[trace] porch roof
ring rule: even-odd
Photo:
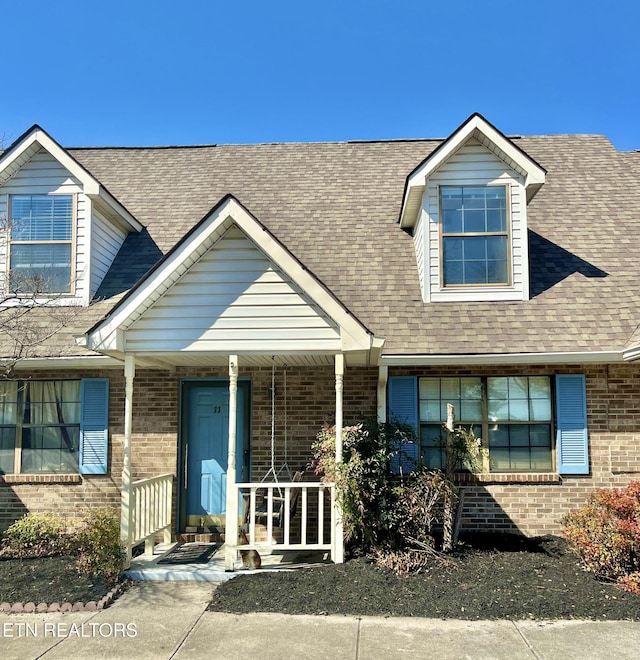
[[[335,353],[349,353],[352,363],[377,363],[382,340],[374,337],[308,269],[234,198],[229,195],[223,199],[99,322],[77,341],[93,351],[118,357],[131,352],[143,363],[179,366],[226,364],[228,354],[246,355],[245,364],[271,364],[274,357],[288,364],[328,364]]]

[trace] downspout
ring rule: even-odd
[[[377,387],[377,418],[379,423],[386,423],[387,419],[387,394],[388,372],[388,366],[379,366],[379,371]]]

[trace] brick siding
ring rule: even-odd
[[[462,529],[518,531],[527,535],[558,533],[560,516],[583,503],[592,488],[621,486],[640,476],[640,367],[630,364],[617,365],[496,367],[492,368],[390,368],[390,375],[442,376],[463,375],[552,375],[558,373],[585,373],[587,378],[587,405],[590,447],[591,474],[584,477],[560,477],[556,475],[484,475],[481,483],[467,484]],[[42,477],[8,475],[0,481],[0,530],[28,511],[40,512],[55,511],[72,519],[90,507],[119,505],[123,438],[124,376],[121,370],[110,369],[101,371],[39,372],[32,377],[39,379],[56,378],[110,377],[109,471],[107,475],[46,477],[56,482],[44,482]],[[141,369],[137,371],[134,386],[132,469],[134,480],[166,473],[175,474],[174,489],[177,483],[181,379],[227,378],[226,368],[213,368],[196,370],[179,368],[173,372]],[[308,464],[311,444],[320,426],[335,419],[335,395],[333,368],[308,368],[288,367],[286,376],[287,402],[286,409],[287,461],[292,472]],[[252,480],[260,480],[270,468],[271,424],[271,368],[240,368],[239,377],[251,380],[251,430]],[[376,414],[377,369],[346,368],[344,384],[344,423]],[[276,468],[284,462],[285,407],[283,370],[276,369]]]
[[[27,512],[56,512],[69,519],[81,516],[87,509],[100,506],[119,506],[123,454],[124,374],[121,370],[110,369],[99,371],[38,372],[32,376],[37,379],[106,377],[110,379],[109,400],[109,454],[107,475],[7,475],[0,478],[0,531]],[[227,368],[196,369],[178,369],[174,372],[137,369],[134,384],[132,443],[132,480],[141,479],[165,473],[174,473],[174,494],[177,486],[179,431],[180,384],[182,379],[209,378],[227,378]],[[335,413],[335,396],[333,368],[287,368],[287,461],[292,472],[309,465],[311,443],[324,421],[333,421]],[[271,368],[240,369],[239,377],[251,379],[251,424],[252,480],[260,480],[271,467]],[[348,368],[345,378],[344,410],[345,420],[354,419],[364,415],[375,416],[377,370]],[[285,408],[283,371],[279,368],[276,372],[275,441],[276,470],[284,461]],[[176,516],[176,500],[174,496],[174,527]]]
[[[629,364],[616,365],[552,366],[531,365],[466,368],[390,368],[390,375],[443,376],[550,375],[569,373],[584,373],[586,377],[587,411],[589,438],[590,474],[583,476],[535,475],[511,474],[485,475],[480,483],[472,485],[465,483],[465,504],[463,510],[462,529],[478,531],[499,531],[518,532],[528,535],[559,534],[561,517],[585,502],[589,492],[595,488],[624,486],[632,479],[640,479],[640,366]]]

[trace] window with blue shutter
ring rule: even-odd
[[[586,404],[586,383],[584,375],[556,375],[557,434],[558,473],[563,474],[589,474],[588,442]]]
[[[108,445],[108,391],[109,383],[108,379],[83,379],[81,386],[81,414],[80,437],[80,474],[107,474]]]
[[[389,378],[388,389],[388,401],[389,413],[388,418],[390,422],[398,422],[410,425],[418,437],[418,411],[417,378],[410,376],[395,376]],[[390,449],[396,452],[391,461],[391,471],[396,474],[412,472],[417,466],[419,456],[419,444],[417,440],[402,440],[391,443]]]

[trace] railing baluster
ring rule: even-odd
[[[271,485],[267,490],[267,541],[270,545],[272,542],[273,518],[273,488]]]
[[[288,545],[290,541],[290,510],[291,488],[286,486],[285,491],[285,497],[283,509],[281,509],[280,515],[283,516],[284,514],[284,533],[283,544]]]
[[[307,487],[302,485],[302,505],[301,518],[302,516],[301,525],[301,541],[304,546],[307,542]]]
[[[255,487],[251,487],[250,492],[250,519],[249,523],[250,533],[250,543],[255,545],[255,524],[256,502],[256,494],[257,490]]]
[[[171,540],[171,519],[173,474],[166,474],[148,479],[139,480],[131,484],[131,498],[130,505],[132,509],[133,517],[131,529],[131,537],[127,543],[132,546],[145,540],[145,552],[152,552],[156,533],[163,531],[166,543]]]
[[[305,482],[287,482],[275,483],[253,482],[236,484],[239,500],[247,503],[249,510],[243,513],[249,525],[249,544],[259,550],[271,548],[279,548],[295,550],[328,550],[332,548],[335,525],[334,505],[335,501],[335,490],[332,484]],[[293,533],[293,520],[291,514],[291,507],[294,498],[298,499],[300,515],[300,535]],[[273,517],[282,503],[281,516],[282,534],[278,533]],[[258,524],[267,538],[258,537],[257,532]],[[256,514],[259,501],[264,503],[258,518]],[[331,517],[331,529],[325,519],[325,515]],[[282,500],[276,498],[277,493],[284,493]],[[266,513],[266,520],[263,526],[260,522]],[[331,502],[330,515],[326,512]],[[315,517],[317,501],[317,519]],[[325,536],[330,537],[326,543]]]

